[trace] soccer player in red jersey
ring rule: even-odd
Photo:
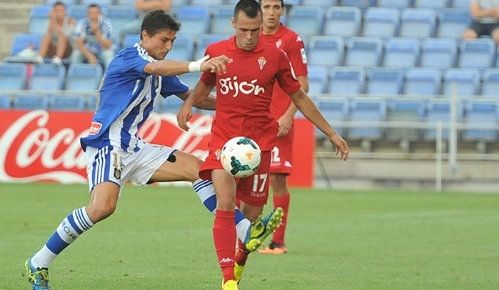
[[[287,252],[285,245],[285,233],[288,217],[288,212],[290,201],[290,194],[287,185],[287,176],[292,172],[292,151],[294,135],[294,130],[293,121],[297,109],[285,91],[276,83],[273,89],[270,109],[279,126],[276,145],[272,148],[270,171],[270,185],[272,189],[274,208],[282,208],[284,213],[280,227],[274,232],[272,240],[269,246],[259,251],[260,253],[269,254],[283,254]],[[291,64],[297,79],[304,91],[308,93],[308,77],[307,60],[303,41],[298,34],[288,28],[280,23],[280,17],[285,13],[284,0],[259,0],[263,13],[263,21],[262,32],[260,39],[281,49],[285,52]]]
[[[217,92],[216,105],[216,113],[212,128],[212,139],[209,145],[209,155],[201,166],[200,173],[201,179],[212,179],[218,200],[213,229],[214,242],[218,259],[223,275],[223,290],[231,290],[238,289],[237,282],[240,278],[248,253],[239,242],[236,256],[236,228],[234,222],[235,198],[241,200],[241,209],[248,219],[257,220],[268,197],[269,184],[270,156],[275,143],[279,127],[270,111],[273,87],[277,81],[280,86],[291,98],[296,107],[315,125],[321,130],[336,147],[336,152],[342,160],[346,160],[349,152],[348,143],[332,129],[310,98],[302,89],[295,77],[288,59],[283,51],[275,46],[259,40],[262,22],[262,9],[256,0],[240,0],[234,9],[233,26],[235,30],[235,36],[208,46],[205,54],[211,56],[225,55],[230,59],[226,65],[226,72],[218,73],[203,73],[192,93],[183,104],[177,116],[178,125],[185,130],[189,129],[187,122],[192,115],[192,105],[203,99],[215,86]],[[219,157],[221,149],[226,141],[237,136],[245,136],[257,141],[262,151],[262,160],[259,168],[253,176],[237,180],[223,169]]]

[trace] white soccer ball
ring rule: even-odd
[[[221,151],[220,157],[221,163],[225,171],[238,178],[244,178],[250,176],[256,172],[260,164],[261,158],[261,151],[257,143],[252,139],[245,137],[235,137],[226,142]]]

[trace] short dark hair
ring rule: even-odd
[[[262,14],[262,10],[260,4],[255,0],[240,0],[236,5],[234,9],[234,17],[235,19],[240,11],[241,11],[247,16],[250,18],[256,18],[257,16]]]
[[[60,1],[57,1],[53,3],[52,7],[58,6],[60,5],[64,7],[65,8],[66,8],[66,4],[64,2]]]
[[[160,31],[160,30],[167,29],[178,32],[180,30],[181,24],[170,15],[162,10],[155,10],[148,13],[144,18],[142,22],[140,38],[142,39],[142,31],[146,31],[151,37]]]

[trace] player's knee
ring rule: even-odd
[[[91,205],[87,207],[87,211],[90,218],[94,223],[98,222],[112,215],[116,209],[116,203],[112,202],[101,202],[103,203],[95,204]]]

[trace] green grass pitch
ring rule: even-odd
[[[251,255],[239,289],[313,290],[393,290],[459,290],[498,290],[499,283],[499,194],[473,193],[447,193],[391,191],[335,191],[294,189],[292,193],[292,205],[287,242],[289,253],[282,256]],[[221,276],[217,264],[211,234],[212,217],[201,205],[190,187],[144,187],[126,186],[115,214],[83,235],[56,259],[50,270],[52,287],[57,290],[104,289],[160,289],[177,290],[220,289]],[[85,185],[27,184],[0,184],[0,289],[11,290],[30,289],[27,279],[22,276],[24,260],[40,248],[62,219],[70,211],[87,203],[88,197]]]

